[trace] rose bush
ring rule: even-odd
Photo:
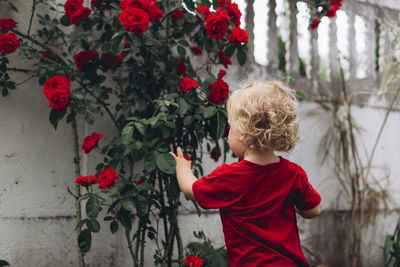
[[[80,256],[80,266],[85,266],[84,255],[90,251],[93,233],[101,231],[100,218],[108,223],[111,232],[124,231],[134,266],[144,266],[144,246],[153,241],[158,249],[154,253],[154,265],[170,266],[177,258],[180,266],[184,265],[184,250],[178,224],[178,208],[181,204],[181,195],[175,176],[175,163],[169,152],[179,146],[184,148],[187,159],[191,160],[195,174],[200,177],[203,173],[201,164],[202,154],[201,143],[206,141],[208,153],[222,139],[227,149],[225,130],[228,122],[224,106],[230,88],[223,78],[227,71],[221,70],[222,64],[227,70],[232,63],[231,59],[235,54],[239,64],[244,65],[246,58],[247,48],[244,30],[238,32],[241,15],[237,5],[227,0],[211,1],[207,0],[195,1],[185,0],[183,4],[170,1],[128,0],[92,0],[88,7],[83,0],[68,0],[60,5],[45,0],[34,2],[32,14],[37,15],[40,26],[37,32],[21,32],[16,21],[9,18],[0,18],[0,83],[4,97],[17,86],[8,73],[21,70],[11,66],[7,56],[17,51],[21,59],[30,62],[31,69],[22,71],[35,74],[50,105],[49,120],[56,130],[58,123],[69,123],[73,129],[76,177],[71,182],[75,181],[76,187],[75,193],[70,192],[77,202],[77,238]],[[83,138],[78,135],[76,120],[84,120],[90,127],[99,116],[107,116],[116,133],[113,137],[97,131]],[[80,173],[79,164],[80,155],[85,152],[90,158],[95,148],[103,160],[85,176]],[[35,14],[36,4],[43,2],[51,7],[48,14]],[[199,54],[207,58],[207,64],[200,64],[197,60]],[[103,219],[99,214],[102,209],[106,215]],[[85,211],[85,216],[81,217],[81,206]],[[156,225],[164,228],[159,234]],[[193,202],[199,214],[201,209]]]

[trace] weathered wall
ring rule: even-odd
[[[48,104],[35,78],[11,93],[7,98],[0,98],[0,182],[0,258],[9,261],[14,267],[37,266],[77,266],[74,208],[74,200],[67,192],[67,187],[73,188],[74,175],[71,128],[62,122],[56,132],[48,121]],[[344,208],[346,201],[341,193],[341,188],[329,166],[320,166],[317,151],[318,142],[330,123],[330,114],[322,111],[314,103],[300,102],[299,108],[300,134],[304,142],[292,153],[282,155],[303,166],[307,172],[312,183],[323,197],[324,213],[319,217],[312,220],[299,219],[300,232],[307,257],[312,263],[324,263],[330,266],[346,266],[343,251],[343,244],[347,237],[346,229],[343,225],[346,219]],[[130,260],[123,234],[119,231],[116,235],[111,235],[106,224],[100,233],[93,236],[93,248],[87,256],[88,266],[104,267],[113,266],[131,266]],[[374,165],[390,168],[391,191],[398,203],[400,182],[397,178],[400,174],[400,167],[397,161],[400,157],[398,133],[400,129],[400,112],[396,111],[391,114],[376,153]],[[181,199],[184,204],[181,211],[180,222],[184,244],[194,240],[193,231],[202,229],[217,247],[224,244],[219,216],[215,211],[207,212],[199,218],[194,212],[191,203]],[[399,215],[393,212],[386,216],[380,213],[375,224],[364,230],[363,257],[364,266],[383,266],[381,249],[386,233],[392,233]],[[366,151],[370,152],[379,127],[384,115],[384,110],[367,107],[353,107],[354,117],[363,129],[361,143],[366,147]],[[235,89],[241,79],[264,79],[269,78],[263,71],[245,75],[231,67],[228,77],[231,88]],[[79,123],[79,134],[81,138],[95,130],[101,131],[107,139],[113,131],[108,121],[104,120],[93,126],[89,126]],[[21,10],[20,16],[14,18],[19,21],[19,29],[27,29],[27,22],[23,17],[30,12],[30,7],[21,0],[14,1]],[[90,158],[83,156],[83,175],[91,173],[98,157],[91,153]],[[205,173],[212,171],[217,164],[205,155]],[[147,257],[146,266],[153,266],[153,248],[146,249]],[[13,65],[27,68],[30,66],[16,60],[16,56],[11,56]],[[25,75],[13,75],[14,80],[18,82],[24,80]],[[0,10],[0,17],[5,17],[9,10]]]

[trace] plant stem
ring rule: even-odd
[[[400,88],[399,86],[394,95],[386,112],[384,120],[380,128],[375,142],[369,158],[368,163],[366,170],[365,178],[367,178],[369,174],[371,167],[372,162],[377,145],[381,137],[381,135],[386,124],[389,116],[393,108],[394,104],[397,99],[400,92]]]
[[[11,68],[7,67],[6,70],[9,71],[21,72],[26,73],[33,73],[37,74],[37,71],[27,69],[15,68]]]
[[[168,239],[168,227],[166,215],[166,210],[164,198],[164,194],[163,190],[161,174],[157,172],[157,176],[159,185],[160,194],[161,214],[163,221],[163,222],[165,237],[166,242]]]
[[[35,11],[36,7],[37,3],[36,5],[36,0],[33,0],[32,9],[32,11],[29,24],[28,33],[27,31],[27,36],[31,35],[30,34],[32,24],[33,18]]]
[[[81,176],[80,165],[79,149],[78,138],[78,134],[76,121],[75,117],[72,121],[72,127],[74,147],[74,158],[75,172],[75,176],[77,177]],[[76,217],[77,225],[81,220],[81,205],[79,200],[80,194],[80,185],[76,183],[75,190],[75,201]],[[84,256],[84,255],[78,246],[79,264],[80,267],[85,267]],[[77,241],[81,231],[81,227],[76,228]]]
[[[140,267],[143,267],[144,265],[144,255],[145,241],[145,237],[146,229],[147,228],[143,227],[142,232],[141,242],[140,253]]]
[[[125,234],[128,245],[129,250],[134,263],[134,267],[137,267],[138,265],[137,257],[136,256],[134,251],[133,250],[132,242],[130,238],[130,231],[129,231],[125,229]]]
[[[183,262],[183,247],[182,240],[178,223],[178,205],[176,205],[176,207],[174,209],[174,213],[175,231],[176,240],[177,240],[178,249],[179,267],[181,267]],[[179,201],[179,196],[177,201],[178,203]]]

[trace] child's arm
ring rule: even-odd
[[[195,198],[192,190],[192,186],[195,181],[197,181],[197,179],[193,174],[192,170],[191,169],[191,162],[183,158],[183,153],[180,147],[178,147],[177,150],[177,157],[174,153],[170,152],[170,153],[174,158],[176,162],[176,175],[180,189],[187,197],[193,200],[195,200]]]
[[[322,210],[322,206],[321,203],[315,207],[311,209],[307,210],[298,210],[296,206],[295,207],[296,212],[304,218],[306,219],[310,219],[315,217],[319,215],[320,214]]]

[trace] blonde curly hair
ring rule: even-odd
[[[297,112],[294,104],[295,100],[295,91],[286,84],[279,81],[271,81],[263,82],[255,81],[233,92],[229,98],[227,104],[228,115],[231,127],[236,127],[239,131],[245,135],[244,144],[248,146],[252,151],[265,151],[269,150],[289,152],[295,145],[301,141],[298,135],[298,129]]]

